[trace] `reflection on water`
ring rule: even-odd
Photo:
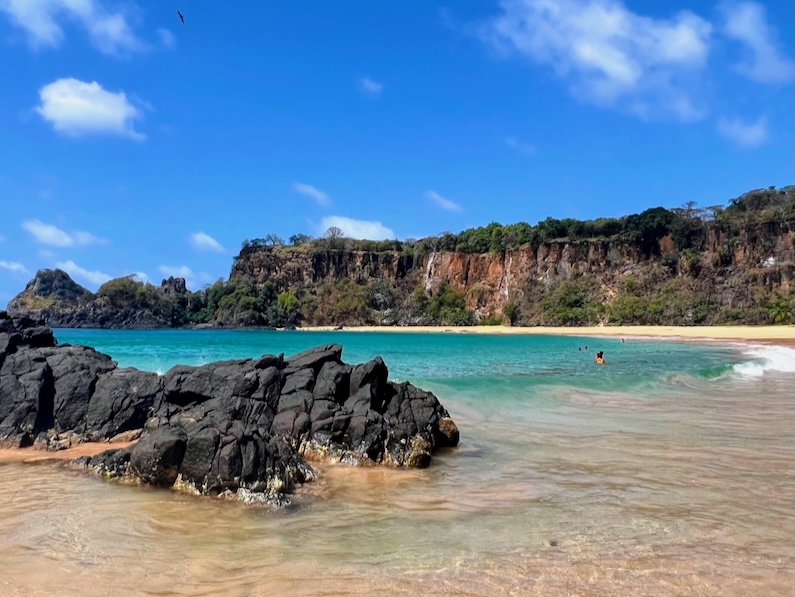
[[[365,595],[383,592],[400,595],[792,595],[795,480],[795,411],[790,378],[768,375],[751,383],[737,379],[688,381],[645,395],[594,392],[568,387],[535,388],[532,395],[500,399],[437,384],[434,388],[461,427],[462,443],[459,449],[440,454],[429,470],[407,471],[322,465],[320,481],[303,489],[291,508],[277,511],[151,489],[107,483],[55,464],[0,464],[0,595],[58,595]]]

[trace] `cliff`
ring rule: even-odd
[[[541,299],[543,295],[567,282],[580,279],[596,279],[608,302],[622,291],[628,279],[651,276],[661,281],[699,282],[711,287],[711,292],[729,307],[748,308],[755,302],[741,298],[737,286],[749,280],[772,293],[791,294],[795,257],[795,232],[788,226],[772,224],[753,230],[743,230],[730,244],[726,232],[710,231],[704,252],[683,254],[669,235],[658,240],[659,255],[651,259],[644,257],[637,244],[616,240],[555,241],[535,247],[529,244],[503,252],[473,253],[442,251],[411,255],[393,252],[375,253],[350,249],[314,249],[302,247],[256,247],[242,251],[231,270],[230,283],[260,289],[266,284],[273,284],[279,292],[295,288],[299,293],[315,291],[324,283],[364,285],[385,284],[399,295],[401,290],[423,288],[430,297],[438,295],[445,287],[464,296],[465,307],[481,320],[501,314],[508,304],[519,304],[530,298]],[[362,323],[358,321],[324,320],[325,324]],[[727,242],[731,247],[727,256]]]
[[[124,278],[106,283],[95,296],[72,282],[65,273],[42,270],[8,306],[14,316],[42,317],[53,327],[157,327],[201,324],[221,326],[380,325],[503,323],[531,325],[791,323],[795,306],[792,289],[795,266],[795,189],[753,191],[733,200],[727,208],[665,210],[657,207],[624,218],[587,221],[547,219],[534,227],[527,224],[489,226],[420,240],[376,242],[330,237],[291,246],[265,246],[265,241],[246,241],[233,263],[228,282],[219,282],[196,293],[188,292],[182,280],[165,280],[159,289]]]

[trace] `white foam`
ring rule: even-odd
[[[795,373],[795,349],[782,346],[759,346],[744,350],[745,355],[751,357],[752,360],[734,365],[733,370],[739,374],[748,377],[760,377],[767,371],[773,371],[789,373]]]

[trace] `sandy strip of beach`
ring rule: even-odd
[[[130,447],[134,442],[116,442],[112,443],[102,442],[89,442],[76,445],[66,450],[53,451],[31,448],[0,448],[0,463],[18,462],[29,463],[53,461],[69,461],[82,456],[94,456],[107,450]]]
[[[732,340],[770,342],[795,346],[795,326],[690,326],[686,327],[670,326],[612,326],[590,327],[543,327],[475,326],[369,326],[347,327],[337,331],[348,332],[426,333],[510,334],[515,335],[550,335],[594,337],[662,337],[684,339]],[[330,326],[298,328],[303,331],[334,331],[336,327]]]

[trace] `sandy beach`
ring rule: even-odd
[[[688,327],[666,326],[613,326],[591,327],[543,327],[475,326],[372,326],[346,327],[338,331],[345,332],[429,333],[511,334],[516,335],[555,335],[597,337],[661,337],[681,339],[759,341],[795,346],[795,326],[782,326],[696,326]],[[303,331],[335,331],[333,326],[298,328]]]
[[[0,463],[17,462],[27,463],[48,462],[69,461],[84,456],[94,456],[109,449],[119,449],[128,447],[135,442],[85,442],[64,450],[56,451],[51,451],[34,448],[0,448]]]

